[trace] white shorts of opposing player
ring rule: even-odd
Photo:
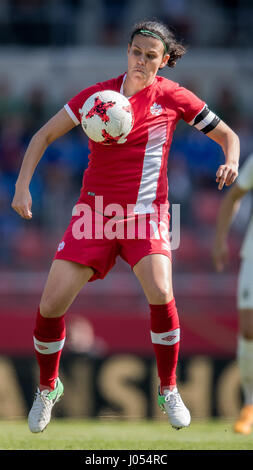
[[[238,278],[237,301],[237,307],[241,310],[245,309],[253,310],[253,260],[246,258],[242,258]]]
[[[161,395],[159,390],[158,402],[163,411],[163,412],[167,413],[170,423],[174,428],[179,429],[189,426],[191,421],[191,416],[189,411],[184,404],[182,399],[176,387],[172,390],[164,390],[164,393]]]

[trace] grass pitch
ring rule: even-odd
[[[54,419],[43,433],[33,434],[29,431],[26,421],[0,421],[0,450],[253,450],[253,435],[245,436],[233,433],[232,422],[216,420],[201,422],[193,422],[188,428],[176,431],[166,422],[144,420],[140,421],[104,420],[80,420]]]

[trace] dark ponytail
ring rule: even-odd
[[[186,52],[186,48],[180,43],[176,39],[173,32],[165,25],[158,21],[143,21],[134,25],[131,34],[129,43],[132,44],[133,39],[136,34],[147,35],[148,37],[148,33],[142,32],[140,30],[148,31],[160,37],[162,42],[165,44],[167,51],[164,52],[170,55],[167,65],[170,67],[175,67],[177,60],[181,58]]]

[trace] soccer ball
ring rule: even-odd
[[[79,111],[81,116],[81,124],[83,129],[89,138],[96,142],[104,144],[121,144],[126,142],[126,138],[132,129],[134,121],[132,107],[128,99],[123,95],[115,91],[109,90],[105,90],[94,93],[87,99]]]

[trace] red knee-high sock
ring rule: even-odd
[[[48,318],[42,316],[38,308],[34,333],[34,344],[36,357],[40,368],[40,384],[47,387],[54,389],[55,381],[58,376],[60,358],[65,339],[65,322],[64,315],[60,317]]]
[[[156,358],[158,373],[160,380],[161,392],[165,387],[176,385],[176,370],[178,359],[180,336],[179,320],[176,305],[174,297],[169,303],[162,305],[150,305],[151,313],[151,338]]]

